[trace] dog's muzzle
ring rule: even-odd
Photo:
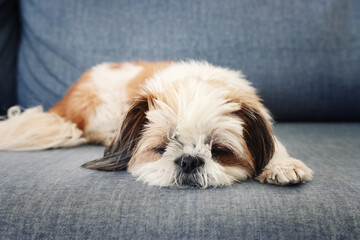
[[[178,182],[180,185],[184,185],[197,187],[201,187],[201,185],[199,181],[199,177],[201,170],[201,168],[204,164],[205,163],[203,159],[199,157],[193,156],[181,156],[175,160],[175,164],[179,166],[179,171]]]

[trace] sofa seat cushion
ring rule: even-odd
[[[80,165],[101,155],[104,147],[96,146],[85,146],[67,149],[60,149],[36,152],[0,152],[0,238],[6,239],[191,239],[356,239],[360,234],[360,176],[360,124],[337,124],[283,123],[276,125],[276,133],[286,146],[292,155],[304,161],[315,173],[314,180],[303,185],[285,187],[271,185],[250,181],[236,184],[230,187],[210,189],[175,189],[152,187],[138,181],[127,172],[100,172],[81,168]]]

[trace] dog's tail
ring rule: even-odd
[[[27,109],[21,113],[20,106],[14,106],[8,110],[8,119],[0,121],[0,150],[24,151],[27,150],[42,150],[52,148],[76,146],[86,143],[87,141],[83,136],[83,131],[77,128],[76,124],[61,117],[55,113],[43,111],[42,107],[39,106]]]

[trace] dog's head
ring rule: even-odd
[[[209,69],[192,71],[183,68],[184,73],[176,75],[176,69],[169,69],[156,75],[147,83],[139,96],[131,102],[118,134],[111,144],[105,151],[103,158],[84,164],[86,168],[108,171],[127,170],[135,176],[151,185],[168,186],[189,186],[204,187],[229,185],[235,182],[258,175],[272,157],[274,150],[274,144],[270,116],[256,95],[254,89],[242,78],[241,73],[206,65]]]

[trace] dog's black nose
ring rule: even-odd
[[[203,165],[204,165],[204,161],[202,158],[193,156],[182,156],[178,158],[175,161],[176,164],[181,167],[181,168],[184,173],[188,173],[192,172],[195,169]]]

